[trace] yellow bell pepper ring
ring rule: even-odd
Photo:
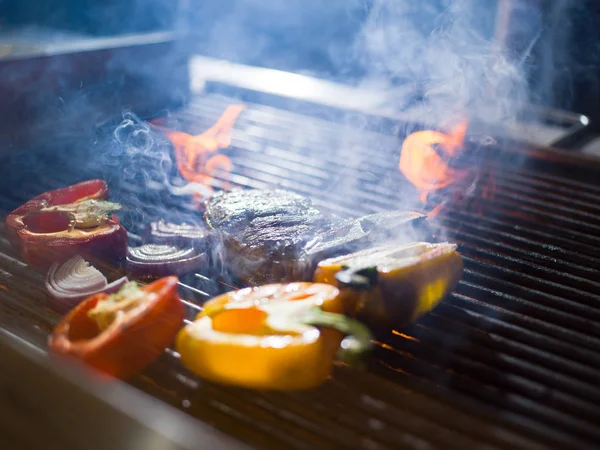
[[[370,334],[366,327],[358,322],[341,314],[343,308],[338,289],[332,285],[300,282],[285,284],[276,284],[243,289],[218,296],[207,302],[195,321],[182,329],[177,337],[176,346],[184,366],[201,377],[215,382],[257,389],[280,390],[299,390],[313,388],[324,382],[330,375],[336,355],[347,362],[351,362],[370,348]]]
[[[463,262],[455,244],[419,242],[399,247],[392,245],[377,247],[342,256],[321,261],[318,265],[314,275],[314,282],[332,284],[339,288],[348,314],[353,315],[371,326],[401,326],[407,324],[433,309],[456,285],[460,279],[463,269]]]

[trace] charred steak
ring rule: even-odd
[[[217,193],[205,202],[204,219],[208,227],[219,235],[222,242],[222,259],[233,274],[247,284],[254,285],[276,282],[310,280],[315,266],[320,260],[364,247],[377,236],[377,241],[389,231],[424,216],[418,213],[396,212],[378,214],[357,219],[344,219],[319,210],[309,199],[285,190],[238,190]]]

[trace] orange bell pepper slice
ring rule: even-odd
[[[313,278],[314,282],[331,284],[339,288],[348,314],[356,317],[372,326],[403,326],[435,308],[450,291],[455,288],[462,274],[463,262],[455,244],[449,243],[437,243],[418,242],[402,246],[390,245],[373,248],[342,256],[321,261],[318,265]]]
[[[250,388],[276,390],[296,390],[313,388],[324,382],[330,375],[336,354],[347,360],[363,353],[370,347],[370,334],[363,325],[341,314],[343,309],[338,289],[330,285],[300,282],[285,284],[274,284],[226,293],[207,302],[195,321],[180,331],[176,341],[176,348],[184,365],[200,377],[216,382]],[[351,336],[343,340],[344,335]]]

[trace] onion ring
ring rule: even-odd
[[[171,245],[145,244],[139,247],[130,247],[126,258],[128,271],[136,276],[148,278],[162,277],[169,275],[182,275],[193,271],[208,262],[207,254],[199,251],[198,249],[192,247],[183,249]]]
[[[111,293],[116,291],[124,284],[128,281],[127,277],[123,277],[109,284],[106,278],[99,270],[92,266],[80,256],[76,255],[62,264],[54,263],[50,268],[46,277],[45,286],[51,298],[51,305],[57,310],[61,312],[65,312],[71,309],[88,296],[102,292]]]

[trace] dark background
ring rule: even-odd
[[[375,3],[369,0],[227,0],[211,1],[189,0],[103,0],[56,0],[48,2],[28,1],[0,1],[0,34],[25,29],[32,33],[41,28],[98,36],[176,29],[186,33],[185,49],[192,52],[252,65],[310,74],[320,77],[355,84],[368,72],[377,69],[376,63],[358,51],[363,26]],[[522,65],[529,81],[533,102],[587,114],[593,118],[600,118],[600,45],[600,2],[591,0],[514,0],[515,10],[508,41],[514,58],[523,58]],[[429,0],[413,10],[414,20],[425,33],[444,26],[445,13],[454,3],[447,0]],[[493,39],[496,7],[496,1],[471,1],[477,31],[486,39]],[[407,82],[382,69],[382,75],[396,83]]]

